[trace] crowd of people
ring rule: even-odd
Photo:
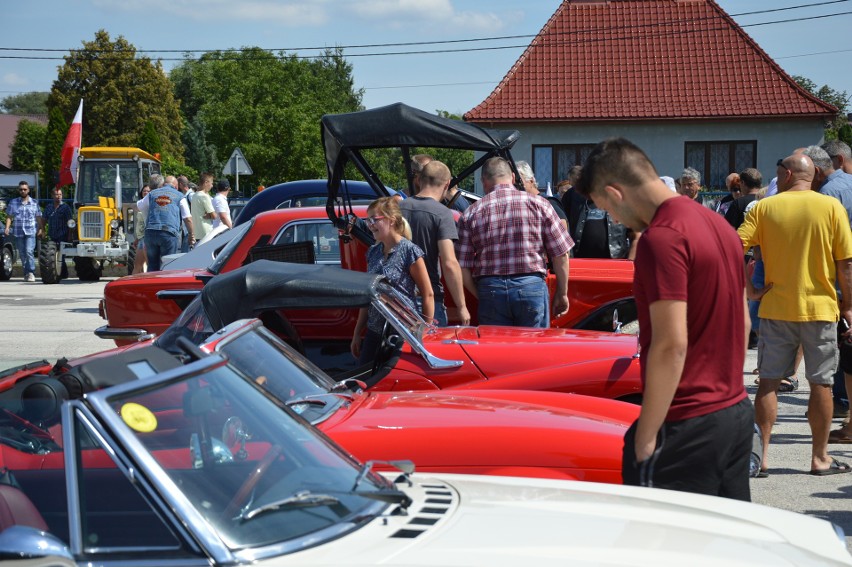
[[[852,150],[841,141],[801,148],[777,162],[777,177],[764,187],[760,171],[752,167],[726,176],[727,195],[712,207],[702,202],[700,172],[687,167],[677,179],[661,177],[645,153],[626,139],[612,139],[598,144],[583,166],[574,167],[553,196],[540,193],[529,163],[516,163],[524,191],[519,191],[511,164],[500,157],[486,161],[479,176],[486,196],[465,206],[456,222],[447,207],[451,176],[447,166],[424,155],[415,156],[413,194],[405,199],[386,197],[371,204],[367,224],[378,242],[368,252],[369,271],[386,275],[428,322],[447,325],[442,276],[464,323],[470,319],[463,291],[478,299],[480,324],[544,327],[568,309],[568,268],[570,256],[635,260],[634,292],[639,319],[643,398],[640,416],[624,437],[623,482],[750,500],[750,465],[755,423],[764,446],[759,477],[769,476],[771,430],[777,414],[777,392],[796,389],[795,372],[802,359],[810,389],[807,417],[813,435],[809,474],[820,476],[849,472],[852,467],[828,454],[830,443],[852,443],[845,389],[852,377],[852,332]],[[378,343],[381,324],[365,311],[352,340],[352,354],[363,359]],[[747,396],[742,375],[746,348],[758,348],[758,387],[754,406]],[[556,275],[556,291],[550,302],[545,281],[549,270]],[[727,356],[719,356],[719,337],[743,337],[726,344]],[[834,417],[846,417],[841,428],[830,431]]]
[[[212,174],[203,173],[197,186],[183,176],[153,174],[139,192],[134,222],[135,257],[132,273],[160,270],[163,256],[188,250],[220,226],[231,228],[232,224],[227,198],[231,188],[227,179],[218,180],[215,187],[215,197],[209,196],[214,187]],[[37,201],[31,197],[29,184],[22,180],[18,186],[19,196],[11,200],[6,210],[5,235],[14,238],[21,259],[24,282],[34,282],[36,265],[35,251],[37,239],[45,236],[55,243],[69,242],[68,225],[74,214],[70,205],[64,201],[61,188],[52,189],[52,201],[42,210]],[[68,278],[68,268],[62,256],[60,279]]]

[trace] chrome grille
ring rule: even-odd
[[[103,211],[81,211],[80,216],[80,240],[104,240],[104,230],[105,224]]]

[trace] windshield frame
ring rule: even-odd
[[[213,342],[213,352],[220,353],[227,357],[230,365],[250,380],[258,379],[247,369],[240,366],[237,359],[241,353],[233,350],[245,350],[242,345],[236,344],[252,336],[258,341],[262,341],[275,350],[279,357],[284,359],[316,387],[316,391],[309,393],[297,393],[288,398],[281,396],[279,388],[269,388],[269,382],[287,383],[287,377],[277,378],[270,376],[271,372],[263,374],[266,379],[264,389],[283,403],[288,405],[291,401],[306,397],[313,399],[322,395],[326,403],[320,407],[308,404],[299,409],[293,406],[289,406],[293,411],[314,425],[321,423],[333,415],[345,402],[344,398],[331,392],[335,384],[334,380],[305,357],[301,355],[266,328],[261,321],[256,319],[232,332],[226,332],[228,327],[212,336],[200,345],[202,349],[209,350],[209,345]],[[282,370],[281,366],[273,364],[271,370]],[[224,333],[224,338],[219,337]]]
[[[255,220],[253,217],[250,221],[234,227],[228,230],[238,232],[231,239],[219,252],[211,264],[207,267],[207,271],[213,274],[219,274],[223,266],[230,258],[254,225]]]
[[[356,478],[360,471],[359,464],[319,431],[311,427],[288,408],[228,366],[226,357],[218,354],[213,354],[200,360],[144,380],[137,380],[88,394],[84,399],[70,403],[67,407],[68,414],[75,409],[88,410],[106,439],[105,447],[119,455],[128,462],[136,475],[141,475],[153,488],[155,497],[163,499],[178,515],[199,543],[217,563],[231,563],[235,561],[252,561],[294,552],[326,542],[358,528],[373,520],[387,509],[388,504],[364,498],[352,520],[342,518],[314,531],[295,535],[290,539],[243,545],[228,544],[224,532],[220,532],[188,497],[136,433],[125,423],[116,410],[116,405],[138,395],[164,389],[197,379],[207,380],[206,376],[225,370],[246,382],[240,389],[249,385],[276,407],[281,417],[288,416],[288,425],[266,424],[267,428],[292,428],[301,429],[298,439],[289,436],[284,443],[289,449],[308,440],[327,451],[324,458],[334,455],[337,459],[334,463],[327,465]],[[378,475],[371,475],[368,481],[376,491],[390,487],[389,481]],[[212,376],[219,384],[229,384],[227,376]],[[66,462],[73,456],[66,454]]]
[[[422,339],[425,334],[436,333],[436,327],[422,319],[421,314],[411,309],[401,294],[386,281],[380,281],[377,287],[377,292],[372,301],[372,306],[399,332],[402,337],[426,362],[432,369],[448,369],[460,367],[464,364],[463,361],[442,359],[432,354],[426,347]]]

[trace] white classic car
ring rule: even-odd
[[[76,375],[43,382],[20,410],[54,433],[61,428],[63,450],[38,450],[50,436],[38,434],[15,437],[18,449],[31,449],[28,458],[44,461],[8,471],[0,486],[0,558],[41,565],[402,565],[406,566],[465,565],[743,565],[852,565],[841,531],[824,520],[732,500],[660,490],[589,483],[478,476],[412,474],[410,463],[396,462],[400,474],[380,475],[351,458],[293,411],[323,399],[299,398],[293,405],[276,400],[263,388],[268,377],[242,375],[221,354],[206,355],[190,344],[184,345],[189,363],[175,368],[174,357],[155,347],[137,349],[82,365]]]

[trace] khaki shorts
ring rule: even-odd
[[[831,385],[838,365],[837,324],[833,322],[814,321],[810,322],[795,322],[767,319],[761,319],[758,348],[761,353],[759,369],[761,379],[783,379],[795,374],[795,358],[800,345],[802,345],[806,379],[812,384]]]

